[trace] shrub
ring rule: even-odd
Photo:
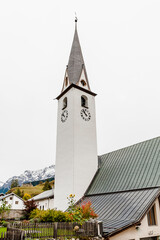
[[[29,222],[29,220],[22,219],[23,224],[28,224]]]
[[[51,210],[44,210],[36,209],[32,211],[30,215],[30,219],[40,219],[41,222],[65,222],[69,221],[68,216],[69,215],[65,212],[61,212],[63,211],[53,209]]]
[[[61,210],[55,210],[54,213],[53,217],[54,215],[53,220],[55,222],[68,222],[69,221],[68,214],[68,213],[60,211]]]
[[[34,210],[30,212],[30,217],[31,221],[38,221],[36,220],[43,222],[77,222],[81,224],[85,221],[89,220],[91,218],[96,218],[97,216],[91,206],[91,202],[90,201],[82,204],[83,205],[75,205],[75,196],[71,194],[68,199],[69,206],[68,208],[68,212],[63,212],[59,210],[54,209],[50,210],[46,210],[34,209]]]
[[[4,220],[3,219],[1,223],[3,227],[8,227],[6,226],[10,223]]]
[[[98,216],[94,211],[92,207],[90,206],[92,205],[90,201],[88,202],[86,202],[81,205],[75,205],[75,198],[74,200],[75,195],[71,194],[68,198],[68,202],[69,206],[68,209],[68,217],[71,222],[80,222],[81,224],[85,221],[89,220],[91,218],[97,218]]]
[[[42,221],[38,218],[33,218],[35,219],[31,219],[30,218],[29,223],[38,223]]]
[[[86,219],[93,218],[97,218],[98,216],[94,211],[92,207],[90,206],[92,205],[90,201],[87,202],[82,204],[84,205],[81,206],[83,218]]]
[[[0,212],[1,217],[3,220],[5,212],[9,212],[11,207],[11,205],[7,205],[6,201],[4,200],[1,201]]]
[[[22,221],[27,221],[25,216],[21,216],[20,219]]]
[[[26,193],[25,193],[23,197],[23,200],[27,200],[31,198],[31,195]]]

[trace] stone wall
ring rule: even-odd
[[[15,210],[11,209],[10,211],[5,213],[4,216],[5,219],[17,219],[22,217],[23,215],[24,210]],[[0,215],[0,220],[2,217],[2,215]]]

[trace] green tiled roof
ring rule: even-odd
[[[103,232],[108,235],[111,235],[118,231],[126,228],[127,227],[137,223],[141,221],[141,220],[145,214],[150,208],[153,203],[160,193],[160,189],[149,189],[145,190],[140,190],[132,191],[117,193],[104,194],[98,195],[87,196],[82,199],[80,203],[81,204],[91,201],[93,207],[95,211],[98,216],[98,220],[103,221]]]
[[[153,139],[130,146],[104,155],[100,156],[101,164],[100,168],[88,189],[86,195],[98,194],[103,193],[109,193],[121,191],[125,191],[139,189],[143,189],[155,187],[160,187],[160,137],[158,137]]]

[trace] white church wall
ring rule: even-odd
[[[74,192],[76,196],[77,200],[81,197],[82,197],[90,183],[97,169],[98,164],[97,153],[96,129],[95,106],[95,97],[91,95],[85,93],[76,89],[75,88],[74,95],[75,95],[74,99],[74,106],[77,111],[75,111],[74,120],[74,153],[75,157],[74,170]],[[81,108],[82,110],[81,103],[81,97],[82,95],[87,96],[88,100],[88,109],[91,115],[91,119],[88,121],[83,120],[80,114]]]
[[[66,207],[66,202],[68,195],[72,193],[73,185],[72,181],[73,179],[73,169],[72,165],[73,159],[73,130],[72,128],[74,120],[73,119],[73,110],[72,112],[73,106],[73,89],[72,89],[66,93],[58,102],[57,133],[57,142],[56,155],[55,176],[55,207],[63,210],[64,201]],[[66,96],[67,98],[68,105],[66,109],[68,112],[68,117],[67,119],[64,123],[61,121],[61,117],[63,100]]]
[[[142,238],[149,238],[157,236],[160,236],[160,213],[159,202],[157,198],[155,202],[155,206],[156,212],[155,210],[156,220],[156,225],[149,226],[148,224],[147,213],[145,216],[142,220],[140,226],[137,226],[138,227],[136,230],[136,226],[135,226],[132,227],[119,233],[114,236],[109,238],[111,240],[139,240]]]
[[[93,96],[75,88],[71,88],[64,96],[59,99],[58,108],[57,135],[57,143],[55,179],[55,205],[58,209],[65,210],[67,207],[67,197],[71,194],[76,194],[76,200],[83,196],[84,193],[92,179],[97,169],[98,162],[97,157],[96,127],[95,116],[95,100]],[[91,119],[88,121],[83,120],[80,113],[81,109],[81,96],[83,95],[87,96],[88,100],[89,110],[91,114]],[[68,101],[66,110],[68,111],[68,117],[65,122],[61,122],[61,117],[63,100],[66,96]]]

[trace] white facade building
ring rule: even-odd
[[[35,199],[36,205],[37,203],[37,208],[43,210],[53,209],[54,207],[54,193],[52,188],[51,190],[49,190],[45,191],[40,194],[39,194],[32,198],[34,201]]]
[[[24,200],[15,194],[13,193],[11,193],[0,197],[0,206],[5,202],[7,206],[10,206],[10,210],[5,212],[3,216],[6,219],[19,219],[23,216],[23,212],[25,207],[24,204]],[[2,218],[2,215],[0,215],[0,218]]]
[[[24,208],[24,200],[15,194],[13,193],[11,193],[0,197],[0,207],[2,204],[4,200],[6,204],[6,205],[10,205],[11,208],[9,209],[16,210],[23,210]]]

